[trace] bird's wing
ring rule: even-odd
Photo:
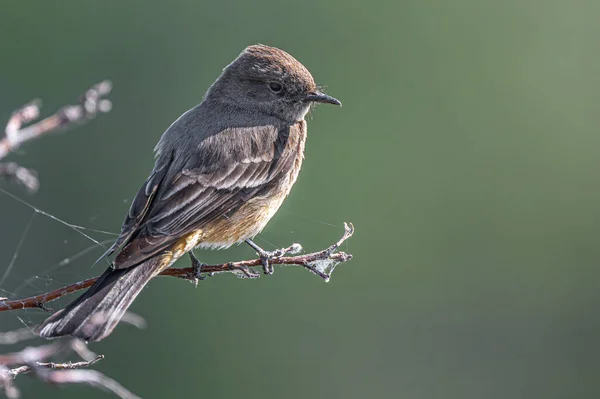
[[[178,170],[173,170],[173,162],[156,187],[146,184],[134,201],[135,209],[126,219],[128,237],[122,240],[125,245],[115,260],[114,267],[121,268],[133,266],[167,248],[180,238],[236,210],[247,201],[270,187],[282,173],[292,167],[299,150],[298,146],[289,145],[290,135],[296,136],[300,133],[301,125],[296,125],[282,129],[272,126],[265,126],[227,129],[206,138]],[[157,179],[148,179],[156,184]]]
[[[172,162],[172,153],[166,157],[159,158],[153,170],[134,198],[123,223],[119,236],[113,245],[104,253],[100,259],[106,256],[110,256],[117,249],[128,241],[140,226],[144,219],[148,211],[156,193],[159,187],[166,175]]]

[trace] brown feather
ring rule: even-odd
[[[143,214],[134,231],[128,233],[132,237],[122,249],[114,261],[114,268],[125,268],[133,266],[163,251],[168,250],[179,239],[197,230],[203,231],[201,247],[227,247],[258,234],[274,214],[288,194],[297,177],[302,162],[307,125],[302,120],[286,129],[278,129],[273,126],[265,126],[248,129],[227,129],[207,139],[213,141],[203,146],[214,151],[219,148],[229,148],[230,154],[209,154],[215,159],[222,159],[228,163],[227,167],[215,168],[214,164],[189,165],[169,181],[162,181],[162,191],[149,204],[149,209]],[[236,142],[233,148],[220,145],[218,141]]]

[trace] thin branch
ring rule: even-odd
[[[23,341],[30,339],[38,337],[32,332],[30,328],[25,327],[17,330],[6,332],[0,332],[0,345],[11,345]]]
[[[34,366],[25,365],[8,370],[10,375],[13,379],[18,375],[22,374],[26,374],[31,372],[38,368],[46,369],[59,370],[69,370],[78,369],[82,368],[89,367],[96,363],[100,360],[104,358],[104,355],[99,355],[89,361],[69,362],[64,363],[46,362],[35,362]]]
[[[99,113],[105,113],[111,110],[112,103],[103,97],[109,94],[113,85],[108,81],[103,81],[93,86],[83,94],[78,104],[65,106],[54,114],[29,126],[23,126],[36,120],[40,114],[41,101],[36,99],[26,104],[12,114],[5,128],[5,135],[0,141],[0,160],[4,158],[10,153],[18,149],[22,144],[40,137],[45,134],[64,129],[93,118]],[[0,177],[15,181],[25,186],[28,190],[33,192],[37,190],[40,185],[35,171],[20,166],[15,163],[0,163]]]
[[[15,386],[12,377],[11,379],[9,372],[11,371],[6,367],[0,365],[0,393],[2,390],[8,399],[18,399],[20,396],[20,392]]]
[[[64,384],[80,383],[108,391],[124,399],[132,399],[139,398],[114,380],[95,370],[80,370],[91,366],[103,359],[104,355],[96,355],[87,348],[84,342],[78,339],[69,339],[35,347],[29,347],[14,353],[0,355],[0,392],[3,391],[8,398],[15,399],[20,398],[20,392],[14,384],[14,379],[19,375],[31,373],[37,378],[45,382],[59,385]],[[61,353],[72,351],[79,355],[84,360],[73,362],[58,363],[44,360]]]
[[[345,230],[343,235],[336,243],[321,251],[295,256],[283,256],[287,252],[297,250],[298,244],[293,245],[281,251],[281,256],[275,256],[269,259],[270,264],[277,265],[300,266],[319,276],[328,282],[336,265],[351,260],[353,255],[337,251],[341,244],[354,234],[354,225],[345,223]],[[232,272],[243,278],[255,278],[260,275],[251,268],[262,266],[262,259],[257,259],[226,263],[215,265],[202,265],[199,271],[192,267],[182,268],[171,268],[164,271],[159,275],[182,278],[197,283],[201,273],[211,275],[226,272]],[[90,287],[99,277],[94,277],[42,294],[22,299],[8,300],[0,300],[0,312],[20,309],[37,308],[47,310],[46,304],[59,298]]]
[[[95,370],[88,370],[76,369],[74,370],[52,371],[42,370],[38,370],[37,375],[42,381],[57,385],[78,383],[88,385],[110,392],[123,399],[140,399],[140,397],[132,393],[116,381]]]
[[[27,364],[38,361],[42,361],[64,350],[70,343],[67,346],[66,341],[61,341],[35,347],[28,347],[18,352],[4,354],[0,354],[0,365],[5,366],[11,366],[23,364]]]
[[[18,399],[22,395],[13,382],[18,375],[32,373],[40,380],[54,384],[82,383],[111,392],[124,399],[134,399],[138,397],[127,390],[117,382],[94,370],[80,370],[94,364],[104,357],[90,351],[82,340],[70,339],[33,347],[29,347],[14,353],[0,354],[0,393],[4,393],[8,399]],[[25,127],[23,126],[39,118],[41,102],[36,100],[26,104],[12,114],[5,128],[5,136],[0,138],[0,161],[25,143],[48,133],[64,129],[93,118],[99,113],[109,112],[112,105],[110,101],[102,98],[110,93],[112,87],[110,81],[104,81],[88,89],[77,105],[65,106],[51,116]],[[35,191],[40,187],[36,172],[20,166],[14,162],[0,163],[0,177],[15,181],[23,185],[30,191]],[[0,344],[13,344],[36,336],[27,328],[0,334]],[[58,363],[46,360],[65,351],[75,352],[83,360],[75,362]],[[126,314],[123,320],[140,326],[144,321],[138,316]],[[46,309],[41,302],[38,307]],[[8,298],[0,298],[1,303]]]
[[[6,163],[0,163],[0,176],[7,180],[16,182],[26,187],[28,191],[32,192],[36,192],[39,187],[39,181],[37,175],[37,171],[23,167],[14,162],[8,162]]]

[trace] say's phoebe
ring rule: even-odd
[[[155,147],[156,159],[154,169],[135,197],[124,221],[120,235],[106,255],[118,252],[112,264],[89,290],[76,300],[44,321],[36,330],[41,337],[74,336],[89,341],[98,341],[109,335],[147,282],[173,264],[177,259],[195,248],[226,248],[256,236],[276,212],[296,181],[302,163],[307,130],[304,118],[313,103],[341,104],[338,100],[319,91],[310,73],[300,62],[284,51],[263,45],[255,45],[247,48],[227,67],[209,89],[201,103],[185,113],[168,128]]]

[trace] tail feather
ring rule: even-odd
[[[79,298],[48,318],[36,329],[36,333],[42,337],[51,338],[69,335],[89,341],[100,341],[109,335],[119,322],[131,304],[150,279],[160,272],[162,265],[161,259],[158,255],[137,266],[125,269],[107,269],[89,289]]]

